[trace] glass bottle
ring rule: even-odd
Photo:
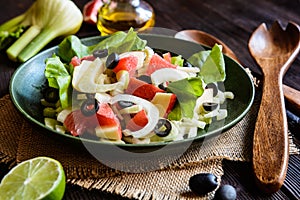
[[[97,26],[99,31],[100,31],[102,36],[105,35],[111,34],[117,31],[126,31],[133,27],[137,31],[143,31],[150,27],[154,26],[155,20],[155,16],[154,11],[151,5],[146,2],[142,0],[103,0],[103,4],[99,11],[98,16]]]

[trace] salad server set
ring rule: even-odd
[[[254,175],[257,185],[260,189],[266,193],[273,193],[279,190],[283,184],[286,174],[288,163],[288,143],[287,122],[285,109],[284,96],[290,102],[292,107],[299,112],[300,105],[299,98],[300,92],[288,86],[282,84],[282,80],[285,73],[299,53],[300,47],[300,26],[290,21],[284,30],[278,21],[277,21],[268,29],[265,23],[261,24],[253,33],[250,38],[248,43],[248,47],[251,55],[262,70],[263,74],[262,98],[254,133],[253,146],[253,158],[252,162]],[[228,46],[218,39],[204,32],[195,30],[184,30],[176,34],[175,37],[194,41],[198,43],[210,46],[215,43],[223,44],[223,53],[228,56],[239,62],[236,56]]]

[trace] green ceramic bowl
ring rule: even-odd
[[[45,59],[49,57],[54,53],[57,52],[58,47],[54,47],[40,53],[19,67],[15,72],[11,80],[10,87],[10,92],[12,100],[19,111],[30,121],[45,129],[45,133],[53,135],[53,132],[61,140],[67,139],[75,143],[79,141],[82,141],[98,145],[99,144],[103,144],[103,142],[92,140],[79,138],[57,132],[46,127],[43,122],[42,107],[40,103],[41,95],[41,87],[45,81],[44,73],[45,65]],[[234,100],[228,100],[227,103],[228,116],[224,122],[214,123],[206,129],[198,132],[198,136],[196,138],[186,139],[186,141],[195,140],[200,140],[207,136],[212,136],[217,133],[219,133],[233,126],[243,118],[252,105],[254,97],[254,86],[251,79],[246,72],[243,67],[230,58],[225,56],[227,79],[226,77],[225,86],[226,90],[231,91],[235,94]],[[192,42],[176,39],[172,37],[146,34],[139,37],[148,40],[148,46],[154,48],[167,50],[181,55],[185,58],[189,57],[194,53],[207,48]],[[146,148],[153,147],[159,147],[167,144],[157,143],[152,144],[120,144],[119,146],[128,148],[135,147],[135,148],[140,147]],[[96,37],[86,38],[82,40],[86,45],[91,45],[96,43],[103,39],[103,37]],[[185,141],[178,141],[174,143],[180,143]]]

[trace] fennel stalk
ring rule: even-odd
[[[75,34],[80,28],[83,21],[83,17],[81,12],[77,6],[70,0],[36,0],[26,12],[0,25],[0,39],[5,45],[5,40],[10,36],[14,34],[18,28],[22,27],[27,30],[19,35],[21,35],[11,46],[7,48],[6,52],[10,60],[21,62],[24,62],[36,54],[50,42],[57,37]],[[1,34],[6,37],[1,38]]]

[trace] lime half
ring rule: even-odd
[[[62,165],[58,161],[51,158],[45,157],[38,157],[23,162],[19,164],[9,171],[9,172],[3,179],[0,185],[0,200],[12,199],[16,200],[21,199],[28,199],[32,200],[39,199],[53,199],[57,200],[62,199],[64,194],[66,182],[65,174]]]

